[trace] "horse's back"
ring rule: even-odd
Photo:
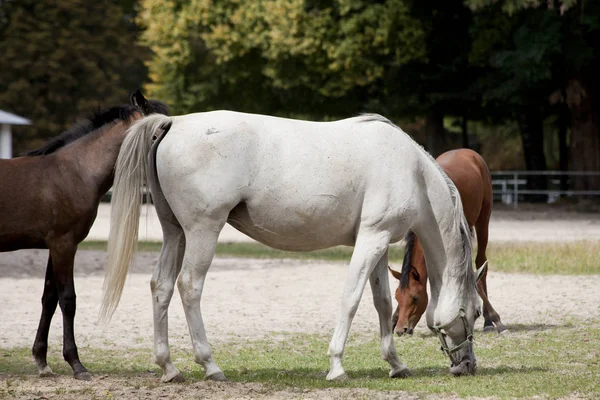
[[[488,167],[483,158],[476,152],[470,149],[458,149],[446,152],[439,156],[436,160],[440,165],[449,178],[453,181],[460,193],[466,218],[470,226],[473,226],[482,212],[489,212],[489,207],[491,207],[491,198],[492,194],[491,177]]]
[[[175,214],[184,219],[192,218],[188,208],[190,194],[205,214],[218,216],[227,211],[229,223],[246,234],[268,245],[289,250],[309,250],[344,244],[353,245],[359,224],[386,224],[382,215],[391,220],[416,207],[410,203],[416,183],[414,176],[415,166],[421,156],[410,138],[394,126],[380,121],[365,121],[360,117],[331,122],[313,122],[223,111],[217,111],[174,118],[172,127],[157,150],[157,167],[160,185]]]

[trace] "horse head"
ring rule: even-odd
[[[428,303],[427,284],[426,270],[423,277],[416,267],[410,263],[402,273],[400,273],[390,268],[390,273],[400,282],[395,292],[395,298],[398,304],[393,316],[393,322],[394,332],[400,336],[407,334],[412,335],[414,329],[426,309]]]
[[[165,103],[157,100],[150,100],[146,99],[139,89],[138,89],[130,95],[130,103],[135,106],[142,110],[143,115],[147,115],[156,113],[158,114],[169,115],[168,108]]]

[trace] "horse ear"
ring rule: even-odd
[[[398,280],[400,280],[401,276],[400,272],[397,271],[393,269],[388,265],[388,268],[392,275]]]
[[[477,270],[476,275],[476,282],[478,282],[480,280],[484,273],[487,269],[488,265],[488,261],[487,261]]]
[[[415,281],[420,282],[420,275],[416,268],[415,267],[411,265],[411,274]]]
[[[142,109],[145,114],[148,110],[148,102],[139,89],[138,89],[130,95],[130,100],[131,104]]]

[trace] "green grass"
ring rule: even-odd
[[[396,381],[387,377],[388,365],[380,359],[378,338],[351,336],[346,349],[344,364],[350,379],[343,382],[327,382],[325,376],[328,368],[327,347],[329,338],[318,335],[278,335],[278,339],[221,343],[213,347],[214,358],[232,382],[261,382],[272,389],[296,388],[313,389],[336,387],[358,387],[379,390],[403,390],[423,396],[428,394],[467,397],[471,396],[504,398],[529,397],[554,398],[577,394],[586,398],[600,398],[600,350],[597,345],[600,334],[600,321],[586,324],[570,324],[558,326],[509,326],[511,333],[505,336],[477,332],[475,349],[478,360],[478,371],[476,376],[456,378],[449,374],[447,359],[442,355],[436,338],[429,335],[395,339],[400,358],[412,369],[413,377]],[[120,350],[100,350],[80,347],[81,358],[93,374],[140,379],[142,386],[151,385],[159,375],[159,369],[151,363],[151,351],[138,349]],[[0,371],[14,378],[27,379],[37,373],[28,349],[0,349]],[[203,380],[203,371],[193,361],[193,355],[186,349],[173,349],[173,360],[187,379],[187,384]],[[52,346],[48,361],[56,373],[67,375],[71,373],[56,346]]]
[[[492,244],[488,247],[487,254],[491,271],[532,273],[537,274],[566,274],[570,275],[595,274],[600,274],[600,264],[595,256],[600,253],[600,242],[573,242],[571,243]],[[340,247],[304,253],[275,250],[261,244],[260,243],[219,243],[216,252],[217,256],[253,258],[274,258],[307,259],[348,262],[352,253],[353,247]],[[391,246],[389,253],[390,262],[400,267],[404,252],[401,246]],[[106,242],[100,241],[87,241],[80,244],[79,249],[106,250]],[[161,246],[160,242],[140,242],[139,251],[160,251]]]
[[[569,275],[600,274],[600,263],[597,258],[600,251],[600,242],[583,241],[569,243],[553,244],[549,243],[507,244],[495,244],[490,246],[487,252],[491,270],[507,272],[520,272],[540,274],[565,274]]]

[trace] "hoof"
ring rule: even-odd
[[[185,382],[185,378],[183,376],[179,371],[177,374],[172,377],[168,377],[164,375],[163,376],[161,379],[162,382],[176,383],[180,383]]]
[[[79,372],[74,374],[74,378],[77,380],[90,381],[92,380],[92,378],[91,374],[87,371],[82,371],[84,372]]]
[[[496,330],[496,328],[492,325],[487,325],[489,326],[484,326],[483,331],[484,332],[495,332]]]
[[[51,367],[46,366],[45,368],[39,371],[39,377],[43,377],[44,378],[49,377],[53,377],[58,375],[49,368]]]
[[[228,381],[228,380],[222,371],[221,371],[205,376],[205,379],[208,380],[216,381],[220,382],[224,382]]]
[[[504,328],[504,329],[498,332],[499,335],[504,336],[510,334],[510,331],[508,329]]]
[[[457,376],[475,375],[476,369],[476,364],[470,360],[466,359],[462,361],[461,360],[460,364],[453,366],[451,366],[450,371],[453,375],[459,377]]]
[[[389,374],[390,377],[393,378],[406,378],[411,376],[411,373],[409,368],[405,367],[397,370],[391,370]]]
[[[326,379],[330,381],[336,381],[340,382],[341,381],[345,381],[349,380],[349,378],[345,372],[335,376],[331,376],[329,373]]]

